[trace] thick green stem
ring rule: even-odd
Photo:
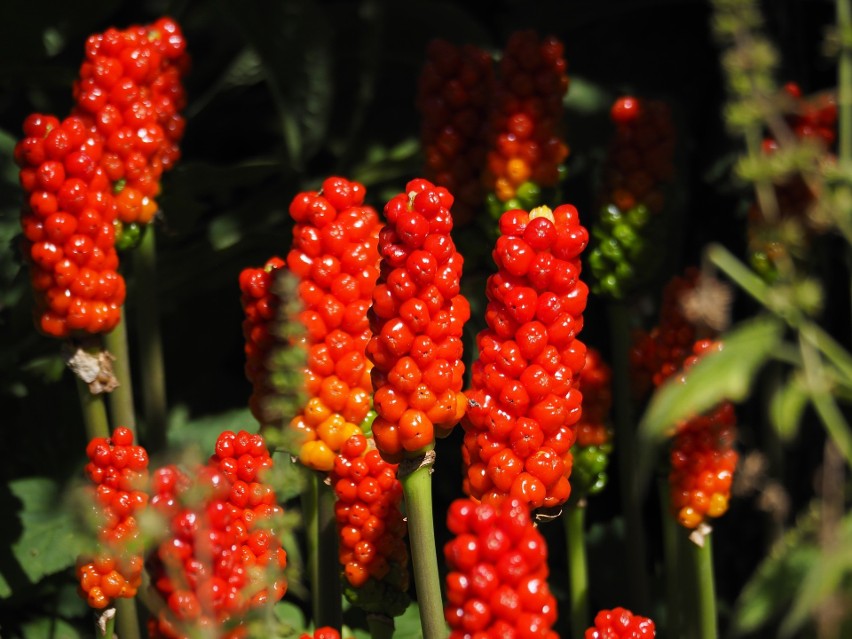
[[[433,515],[431,477],[432,466],[434,462],[434,454],[431,450],[427,458],[420,463],[416,460],[409,461],[414,470],[410,472],[399,472],[400,478],[403,488],[408,520],[408,528],[414,574],[424,639],[444,639],[448,634],[444,618],[440,579],[438,570]]]
[[[332,489],[323,482],[319,473],[312,473],[308,488],[303,496],[308,547],[308,566],[311,588],[312,611],[314,623],[317,627],[330,626],[340,630],[342,626],[342,619],[340,569],[338,555],[338,538],[334,513],[334,503],[335,497]]]
[[[683,590],[682,585],[685,579],[679,548],[682,529],[671,514],[670,503],[670,486],[667,477],[661,477],[658,483],[661,507],[661,518],[663,541],[663,555],[666,604],[664,621],[657,626],[665,629],[664,636],[673,637],[683,637]]]
[[[146,441],[149,452],[153,453],[161,451],[165,448],[167,435],[167,406],[162,344],[159,320],[159,307],[157,299],[157,289],[155,229],[151,227],[144,233],[142,241],[136,250],[134,266],[137,288],[137,300],[138,338],[141,391],[146,428]]]
[[[610,302],[608,306],[613,376],[613,395],[614,437],[620,481],[621,502],[625,525],[625,542],[629,549],[627,553],[627,578],[629,589],[629,605],[634,609],[648,609],[648,587],[645,566],[646,550],[641,506],[642,502],[635,464],[636,445],[635,428],[630,385],[629,357],[631,332],[628,307],[622,302]]]
[[[122,318],[114,330],[104,335],[104,345],[108,352],[114,357],[113,370],[119,385],[109,394],[109,405],[113,421],[118,426],[128,427],[135,435],[137,434],[129,353],[127,336],[125,312],[122,308]]]
[[[139,626],[139,621],[136,603],[136,598],[120,598],[115,601],[116,613],[116,617],[115,621],[117,634],[119,639],[140,639],[141,637]],[[105,635],[111,638],[112,635]]]
[[[718,639],[718,633],[714,572],[713,568],[712,543],[711,533],[707,531],[701,535],[701,543],[695,543],[690,539],[682,541],[692,564],[693,583],[688,598],[688,603],[685,610],[688,623],[695,624],[687,636],[697,639]]]
[[[393,618],[384,615],[372,614],[367,614],[367,622],[368,628],[371,639],[392,639],[395,628],[395,624]]]
[[[579,502],[569,501],[563,511],[563,521],[566,538],[570,595],[571,633],[572,639],[583,639],[585,632],[589,625],[588,578],[588,567],[585,542],[585,500]]]
[[[108,608],[96,614],[95,625],[96,629],[95,636],[100,638],[111,639],[113,638],[116,621],[116,610],[113,608]]]
[[[80,400],[86,435],[89,440],[98,437],[103,437],[108,438],[111,434],[110,427],[105,404],[102,394],[95,394],[91,393],[86,383],[77,377],[77,383],[78,395]]]

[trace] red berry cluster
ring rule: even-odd
[[[186,101],[181,79],[188,66],[185,40],[177,23],[168,18],[162,18],[149,26],[134,25],[124,30],[112,28],[88,38],[78,80],[74,85],[75,111],[103,139],[103,152],[98,161],[115,187],[119,221],[125,224],[133,223],[148,224],[157,209],[154,199],[159,192],[159,182],[163,171],[172,168],[179,157],[178,144],[184,132],[184,120],[180,113]]]
[[[467,639],[473,637],[499,637],[503,639],[517,639],[538,638],[555,639],[558,635],[551,629],[557,618],[556,602],[548,587],[547,547],[543,537],[533,524],[527,506],[520,500],[507,498],[493,503],[479,503],[471,499],[460,499],[451,504],[447,517],[448,530],[455,536],[443,548],[448,567],[445,615],[451,629],[450,639]]]
[[[151,564],[152,585],[167,604],[156,619],[152,619],[149,629],[152,637],[182,637],[243,619],[250,610],[281,599],[286,589],[283,571],[286,565],[286,554],[274,529],[275,521],[282,513],[271,487],[262,481],[262,473],[271,467],[272,462],[262,436],[249,433],[226,431],[218,438],[214,454],[206,465],[196,470],[192,479],[173,465],[158,469],[154,475],[152,504],[167,521],[168,535],[158,546]],[[239,626],[225,636],[240,636],[245,630]]]
[[[530,181],[540,187],[555,186],[559,180],[559,168],[568,156],[568,149],[562,136],[563,99],[569,85],[562,43],[554,37],[539,38],[532,30],[514,32],[510,37],[500,63],[500,77],[490,124],[491,149],[488,154],[484,180],[487,188],[495,193],[502,204],[515,198],[521,186]]]
[[[404,539],[407,532],[407,525],[400,509],[403,497],[402,485],[396,477],[397,466],[384,461],[378,451],[371,446],[372,441],[359,432],[349,438],[336,458],[331,476],[331,483],[337,498],[335,512],[339,534],[339,556],[346,582],[352,587],[346,591],[356,605],[368,612],[382,612],[391,616],[402,613],[408,602],[407,592],[409,584],[408,553]]]
[[[790,235],[797,236],[802,244],[806,245],[815,231],[809,224],[808,212],[818,196],[803,178],[802,172],[796,171],[775,181],[775,197],[777,205],[777,219],[771,221],[766,219],[757,204],[753,204],[749,211],[748,237],[752,264],[759,273],[768,279],[774,278],[776,265],[779,259],[791,252],[795,254],[795,247],[788,239]],[[797,140],[810,142],[830,151],[834,146],[837,135],[837,121],[838,113],[836,97],[833,93],[825,93],[812,97],[805,97],[796,83],[788,83],[783,88],[783,93],[792,103],[785,117],[786,123]],[[770,155],[779,151],[779,142],[770,136],[763,140],[763,152]],[[781,221],[793,221],[800,224],[795,233],[786,232],[785,238],[779,237]]]
[[[684,294],[695,288],[698,283],[699,273],[697,269],[692,268],[687,270],[683,276],[678,276],[669,281],[664,288],[658,323],[651,331],[637,331],[634,337],[630,354],[631,378],[634,396],[638,399],[644,398],[652,389],[658,386],[667,378],[681,369],[686,359],[692,352],[692,348],[697,338],[696,328],[684,315],[681,304]]]
[[[15,147],[15,159],[20,168],[20,181],[28,197],[21,212],[24,258],[30,265],[30,277],[36,300],[36,326],[46,335],[65,338],[76,332],[100,333],[112,330],[119,322],[126,291],[123,278],[119,275],[113,223],[118,215],[109,180],[98,163],[103,153],[103,145],[80,118],[70,117],[61,122],[53,116],[34,114],[25,119],[23,130],[25,137]]]
[[[300,635],[298,639],[340,639],[341,637],[340,633],[334,628],[327,626],[318,628],[311,634],[306,632]]]
[[[338,177],[330,177],[324,181],[320,192],[305,192],[296,196],[290,206],[290,214],[295,222],[292,248],[287,257],[287,267],[299,279],[298,294],[305,307],[299,317],[306,330],[307,363],[305,389],[309,399],[303,411],[290,422],[291,430],[300,438],[299,459],[306,467],[329,472],[334,465],[334,456],[349,437],[358,432],[370,409],[370,364],[364,353],[371,334],[367,314],[378,273],[377,245],[380,222],[374,208],[364,205],[365,190],[363,185]]]
[[[575,440],[574,427],[581,415],[581,396],[576,387],[577,377],[585,362],[585,346],[575,337],[582,328],[588,289],[579,278],[581,269],[580,256],[588,241],[588,233],[580,224],[576,208],[564,204],[552,211],[544,206],[529,212],[515,210],[504,213],[500,220],[500,235],[492,254],[499,271],[488,279],[486,293],[489,301],[485,315],[488,328],[478,334],[479,359],[473,364],[468,412],[463,424],[465,431],[463,457],[466,469],[465,489],[473,498],[488,500],[509,494],[534,508],[563,504],[570,494],[571,448]]]
[[[736,417],[733,405],[729,402],[724,402],[708,413],[693,418],[679,425],[671,444],[670,455],[671,468],[669,479],[672,511],[681,525],[687,528],[695,528],[708,518],[716,518],[727,512],[732,482],[738,458],[734,445],[736,438]],[[687,370],[705,354],[722,348],[722,343],[709,340],[698,340],[693,347],[693,354],[685,360],[683,371]]]
[[[245,372],[247,378],[252,384],[253,391],[249,401],[249,407],[254,417],[263,425],[266,421],[266,412],[264,408],[264,400],[273,391],[270,380],[270,372],[267,361],[274,346],[279,342],[274,332],[274,323],[278,315],[279,297],[274,293],[273,286],[277,270],[285,266],[284,261],[276,257],[268,259],[263,268],[247,268],[240,273],[239,282],[241,293],[241,303],[245,316],[242,325],[245,342],[245,353],[246,357]]]
[[[381,268],[369,315],[373,335],[367,347],[367,354],[375,366],[371,371],[377,417],[373,424],[373,433],[378,449],[387,461],[397,463],[405,456],[417,456],[433,446],[435,438],[446,436],[464,413],[466,401],[461,391],[464,369],[461,359],[463,326],[470,316],[468,301],[459,291],[463,260],[451,237],[453,196],[444,187],[437,187],[422,178],[407,183],[405,192],[395,196],[386,205],[384,211],[387,222],[379,237]]]
[[[85,468],[86,475],[94,485],[94,505],[101,522],[98,527],[98,550],[94,557],[78,557],[77,574],[81,594],[92,608],[105,608],[117,597],[133,598],[140,584],[143,565],[136,516],[147,505],[148,497],[146,492],[148,457],[144,448],[133,444],[133,434],[128,428],[118,427],[109,438],[99,437],[91,440],[87,447],[88,463]]]
[[[428,47],[426,60],[419,79],[417,105],[421,115],[421,140],[426,158],[425,177],[437,185],[445,187],[455,195],[455,204],[452,214],[456,227],[469,223],[483,200],[484,191],[481,179],[481,170],[485,162],[487,122],[494,89],[494,72],[492,58],[488,53],[472,45],[456,46],[444,40],[433,40]]]
[[[610,144],[603,175],[602,204],[614,204],[622,213],[626,213],[636,205],[643,204],[653,213],[660,213],[664,204],[664,187],[671,181],[674,172],[673,157],[675,146],[674,126],[668,104],[662,101],[626,96],[618,99],[611,108],[611,117],[616,126],[616,132]]]
[[[612,437],[611,431],[607,424],[612,404],[612,372],[610,368],[603,360],[600,353],[596,349],[588,348],[586,354],[585,365],[580,373],[579,382],[579,389],[582,394],[582,413],[581,418],[576,427],[576,444],[581,447],[601,446],[610,442]]]
[[[651,619],[634,614],[625,608],[618,607],[611,610],[601,610],[596,614],[593,627],[586,630],[584,639],[650,639],[656,636],[655,624]]]

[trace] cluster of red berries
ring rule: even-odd
[[[653,272],[652,263],[658,254],[650,249],[654,244],[652,234],[660,229],[649,225],[664,208],[666,187],[672,181],[675,143],[674,126],[668,105],[660,101],[627,96],[618,99],[611,109],[611,117],[617,129],[609,148],[603,171],[600,218],[592,232],[596,242],[589,255],[589,265],[595,280],[596,292],[619,298],[627,294],[646,274]]]
[[[681,525],[690,529],[695,528],[708,518],[718,518],[727,511],[730,498],[733,476],[739,456],[734,448],[736,437],[736,417],[733,405],[729,402],[724,402],[707,413],[694,417],[679,425],[671,443],[670,454],[671,471],[669,477],[670,496],[672,511]],[[684,361],[683,368],[684,373],[705,354],[722,348],[722,343],[709,340],[699,340],[693,346],[693,353]]]
[[[452,213],[455,227],[469,223],[483,200],[484,190],[481,179],[481,169],[485,162],[487,124],[494,88],[494,74],[492,58],[488,53],[472,45],[457,46],[444,40],[434,40],[428,45],[427,58],[419,78],[417,106],[421,114],[421,140],[425,155],[425,177],[436,184],[445,187],[455,195],[455,205]]]
[[[168,535],[159,545],[150,563],[152,586],[167,604],[149,624],[150,637],[181,638],[232,623],[235,627],[225,636],[234,637],[244,635],[244,629],[238,625],[251,610],[282,598],[286,589],[283,571],[286,565],[286,555],[274,528],[282,512],[271,487],[263,482],[262,475],[273,464],[262,436],[249,433],[226,431],[217,439],[215,451],[208,463],[195,471],[192,478],[173,465],[161,468],[154,472],[152,505],[167,521]]]
[[[376,417],[372,429],[377,447],[387,462],[398,463],[405,456],[414,457],[433,447],[435,438],[446,436],[464,413],[467,401],[462,393],[464,366],[461,360],[463,327],[470,314],[469,303],[459,291],[463,260],[451,237],[453,196],[444,187],[437,187],[422,178],[407,183],[405,192],[392,197],[383,210],[388,224],[379,234],[380,274],[369,313],[372,335],[366,353],[375,366],[371,370]]]
[[[576,426],[576,441],[572,450],[573,464],[571,476],[572,498],[576,499],[600,492],[605,486],[607,479],[606,470],[612,448],[612,431],[608,424],[609,415],[612,404],[612,371],[595,348],[587,348],[585,364],[579,376],[578,388],[582,396],[582,412],[580,420]]]
[[[305,308],[298,317],[306,332],[307,368],[305,376],[305,391],[309,398],[302,412],[291,420],[290,429],[299,439],[299,459],[307,467],[322,471],[331,471],[336,454],[347,439],[358,431],[370,411],[371,392],[370,363],[364,353],[371,334],[367,313],[378,275],[378,235],[381,225],[375,209],[364,205],[365,190],[363,185],[338,177],[330,177],[324,181],[320,192],[305,192],[296,196],[289,207],[294,223],[292,248],[287,257],[287,267],[299,279],[298,294]]]
[[[99,520],[97,537],[98,549],[93,557],[79,556],[76,571],[81,594],[92,608],[103,609],[118,597],[133,598],[140,584],[143,566],[137,521],[137,514],[148,504],[148,496],[145,490],[148,478],[148,457],[144,448],[133,444],[133,433],[126,427],[115,428],[111,438],[98,437],[91,440],[87,447],[88,462],[84,472],[94,485],[93,505]]]
[[[585,362],[585,346],[575,337],[582,328],[588,290],[580,278],[580,254],[587,245],[588,233],[580,224],[576,208],[564,204],[553,211],[543,206],[529,212],[517,210],[504,213],[500,220],[500,234],[492,254],[499,271],[488,279],[486,293],[489,300],[485,315],[488,327],[477,335],[479,358],[473,365],[468,411],[463,423],[465,431],[463,454],[466,472],[465,489],[474,498],[488,500],[511,494],[533,508],[558,506],[566,501],[570,494],[571,448],[575,440],[575,426],[581,415],[581,395],[577,388],[578,375]]]
[[[119,222],[123,224],[148,224],[157,210],[154,198],[159,194],[159,182],[163,171],[172,168],[179,157],[178,144],[183,135],[184,120],[180,113],[186,102],[182,79],[189,62],[184,38],[176,22],[168,18],[162,18],[150,25],[135,25],[123,30],[112,28],[88,38],[78,80],[74,85],[75,111],[97,134],[103,142],[103,152],[98,162],[115,188]]]
[[[656,635],[655,624],[651,619],[634,614],[625,608],[618,607],[611,610],[602,610],[597,613],[594,620],[594,626],[586,630],[584,639],[653,639]]]
[[[462,639],[472,637],[499,637],[507,639],[545,638],[555,639],[558,635],[551,629],[557,618],[556,602],[548,587],[547,547],[543,538],[532,522],[528,508],[522,500],[506,498],[493,503],[479,503],[471,499],[460,499],[451,504],[447,517],[447,526],[453,537],[443,548],[448,567],[445,615],[451,630],[450,639]]]
[[[329,626],[316,628],[312,634],[307,632],[303,633],[299,636],[299,639],[341,639],[341,635],[336,629]]]
[[[275,331],[280,303],[280,298],[276,293],[274,286],[278,270],[286,265],[284,261],[277,257],[269,258],[263,268],[246,268],[240,273],[239,282],[241,293],[241,303],[245,315],[242,325],[243,334],[245,339],[245,353],[246,357],[245,372],[247,378],[252,384],[252,394],[249,400],[249,407],[254,417],[262,424],[267,423],[266,399],[274,390],[269,362],[274,347],[281,342]]]
[[[696,327],[687,319],[682,309],[682,300],[685,294],[695,288],[698,283],[699,273],[698,269],[690,268],[683,275],[672,278],[664,287],[658,323],[651,331],[636,331],[630,353],[631,379],[634,396],[638,399],[644,398],[650,391],[658,386],[667,378],[681,369],[685,361],[692,353],[693,346],[697,339]]]
[[[777,219],[771,221],[766,219],[757,204],[753,204],[749,211],[748,241],[751,252],[750,261],[759,274],[770,280],[776,276],[776,262],[798,245],[807,244],[814,230],[808,223],[808,209],[817,201],[817,195],[803,178],[799,171],[776,181],[775,192],[777,207]],[[836,97],[833,93],[823,93],[813,97],[805,97],[796,83],[787,83],[781,91],[792,104],[784,119],[797,140],[814,143],[830,151],[836,143],[838,111]],[[770,155],[779,151],[779,141],[767,136],[762,145],[763,152]],[[783,222],[797,224],[793,232],[784,232]]]
[[[392,617],[403,613],[409,601],[407,593],[409,584],[408,555],[405,539],[408,527],[400,509],[403,497],[402,485],[396,476],[397,466],[384,461],[365,435],[358,433],[348,439],[337,456],[330,477],[336,497],[335,512],[339,535],[339,560],[344,569],[347,597],[356,605],[367,612],[379,612]]]
[[[53,116],[34,114],[25,119],[23,129],[25,137],[15,147],[15,159],[20,168],[20,181],[28,197],[21,212],[24,257],[30,266],[30,277],[35,295],[36,326],[46,335],[64,338],[75,332],[101,333],[111,331],[119,322],[126,291],[123,278],[117,271],[119,262],[115,247],[115,231],[113,225],[117,212],[109,180],[98,163],[103,151],[103,143],[80,118],[70,117],[61,122]]]
[[[562,43],[554,37],[539,38],[532,30],[513,32],[508,41],[499,67],[500,77],[494,98],[495,106],[491,113],[489,150],[484,176],[485,185],[497,199],[491,204],[496,218],[505,210],[535,205],[540,202],[524,202],[517,199],[527,191],[534,191],[536,196],[540,187],[555,187],[560,179],[560,168],[569,154],[561,129],[563,113],[563,98],[568,89],[569,82]]]

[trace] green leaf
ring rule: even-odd
[[[230,430],[236,431],[243,430],[254,432],[258,431],[258,425],[247,408],[228,411],[222,413],[200,417],[191,417],[187,408],[181,405],[176,407],[169,416],[169,444],[174,447],[194,445],[198,447],[203,455],[211,454],[215,446],[216,439],[223,431]]]
[[[740,401],[746,397],[757,369],[767,361],[781,342],[783,334],[781,321],[769,315],[764,315],[744,322],[721,338],[724,345],[720,351],[711,353],[701,358],[686,374],[683,383],[676,377],[669,378],[655,393],[639,425],[640,440],[653,441],[662,438],[678,423],[712,408],[723,400]]]
[[[17,577],[24,576],[31,583],[35,583],[45,576],[61,571],[73,565],[77,555],[82,549],[82,543],[70,512],[57,506],[61,501],[61,491],[56,483],[46,478],[26,478],[10,482],[9,491],[20,503],[18,514],[20,533],[11,544],[11,555],[18,565],[10,569],[18,573]],[[0,594],[5,594],[10,582],[14,583],[15,575],[3,574],[6,588],[0,589]]]
[[[788,609],[809,568],[818,557],[819,551],[813,540],[816,522],[815,511],[800,519],[795,527],[776,543],[772,550],[759,566],[743,589],[735,606],[732,622],[732,630],[735,637],[755,632],[774,620],[778,620],[784,611]]]
[[[294,629],[300,630],[306,628],[306,621],[305,616],[301,609],[295,604],[287,600],[283,600],[275,604],[274,609],[274,613],[276,617],[281,623],[289,626]]]
[[[776,389],[771,398],[769,408],[769,417],[778,434],[783,441],[789,442],[797,433],[800,425],[802,414],[809,401],[809,394],[804,381],[800,374],[794,372],[789,378],[786,384],[782,384]]]
[[[416,601],[412,601],[401,616],[395,618],[395,626],[394,639],[421,639],[423,636],[419,607]]]
[[[299,170],[320,149],[327,130],[333,95],[331,61],[331,34],[323,9],[308,0],[288,0],[259,6],[254,3],[231,2],[233,16],[260,57],[266,78],[277,106],[285,143],[292,168]]]
[[[47,617],[41,617],[28,622],[21,627],[22,639],[81,639],[86,636],[93,636],[89,633],[81,634],[79,630],[62,619]],[[94,633],[94,627],[91,632]]]

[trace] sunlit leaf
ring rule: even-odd
[[[57,506],[62,502],[60,487],[54,482],[45,478],[27,478],[9,482],[9,492],[21,503],[17,516],[20,533],[11,543],[11,553],[20,571],[31,583],[35,583],[45,576],[65,569],[73,565],[77,555],[82,549],[82,541],[79,537],[70,513],[65,509]],[[6,515],[14,517],[13,512]]]
[[[785,383],[778,386],[771,398],[769,406],[769,415],[772,423],[782,440],[789,441],[797,434],[801,420],[802,414],[809,401],[809,395],[804,382],[800,375],[793,373]]]

